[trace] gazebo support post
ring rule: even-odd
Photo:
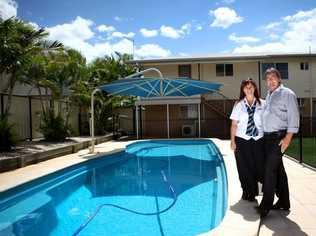
[[[196,104],[198,105],[198,125],[199,139],[201,136],[201,108],[200,110],[201,103]]]
[[[136,135],[138,141],[139,138],[139,114],[138,105],[135,106],[136,120]]]
[[[169,122],[169,104],[167,104],[167,136],[169,140],[170,136],[170,132],[169,127],[170,129]]]

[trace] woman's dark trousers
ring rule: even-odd
[[[236,146],[235,156],[236,158],[237,168],[242,189],[244,193],[251,197],[254,197],[258,195],[258,181],[263,183],[264,165],[264,143],[262,138],[256,141],[252,139],[248,140],[243,139],[238,137],[235,138]]]

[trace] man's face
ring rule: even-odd
[[[272,92],[279,87],[280,83],[280,79],[273,73],[266,75],[266,83],[269,91]]]

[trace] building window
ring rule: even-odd
[[[288,79],[288,63],[276,63],[276,69],[278,69],[281,75],[281,78],[284,79]]]
[[[300,69],[303,70],[309,70],[309,63],[307,62],[301,62],[300,65]]]
[[[182,105],[180,106],[180,110],[181,118],[184,119],[194,119],[198,118],[198,114],[197,105],[195,104],[189,104],[187,105]]]
[[[220,77],[223,76],[233,76],[233,64],[216,64],[216,76]]]
[[[288,79],[288,63],[262,63],[262,67],[261,65],[262,71],[262,78],[265,79],[264,75],[267,69],[272,68],[270,67],[276,68],[280,72],[282,80],[283,79]]]
[[[178,73],[179,77],[187,77],[191,78],[191,65],[179,65],[178,68]]]

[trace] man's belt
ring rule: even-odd
[[[286,135],[287,131],[288,130],[278,130],[280,131],[268,132],[264,132],[264,138],[282,138]]]

